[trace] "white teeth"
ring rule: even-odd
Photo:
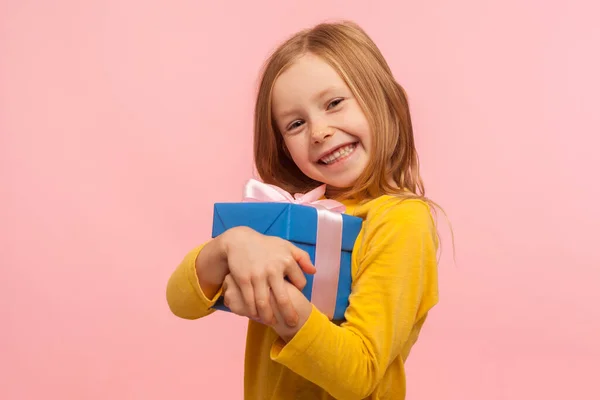
[[[350,144],[338,149],[333,153],[327,156],[322,158],[320,161],[326,164],[330,164],[336,161],[340,158],[348,155],[353,152],[356,146],[356,144]]]

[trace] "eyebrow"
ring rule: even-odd
[[[330,93],[335,91],[342,90],[342,88],[337,86],[331,86],[321,91],[314,96],[313,96],[312,100],[320,100],[326,96]],[[296,113],[296,110],[292,109],[283,112],[277,115],[274,116],[277,118],[284,119],[286,118],[292,114]]]
[[[321,99],[331,92],[333,92],[340,89],[340,88],[333,86],[332,86],[323,90],[313,97],[314,100],[319,100]]]

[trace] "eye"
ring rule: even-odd
[[[338,106],[338,105],[345,99],[339,98],[331,101],[327,106],[327,110],[329,110]]]
[[[304,124],[304,121],[300,120],[296,120],[289,124],[286,129],[287,131],[291,131],[298,128]]]

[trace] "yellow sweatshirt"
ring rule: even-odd
[[[405,398],[406,388],[404,364],[417,338],[429,311],[438,301],[437,256],[437,236],[429,205],[419,200],[406,200],[401,202],[390,196],[383,196],[362,204],[345,202],[347,214],[364,218],[363,227],[356,241],[352,257],[352,291],[344,322],[335,324],[314,307],[308,321],[286,345],[271,328],[250,320],[248,327],[245,362],[245,399],[253,400],[326,399],[388,399],[401,400]],[[201,250],[202,245],[189,253],[170,278],[167,289],[167,299],[172,312],[181,318],[194,319],[204,317],[214,312],[211,308],[220,295],[220,290],[213,299],[206,298],[199,285],[195,270],[195,259]]]

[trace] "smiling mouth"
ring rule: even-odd
[[[326,165],[330,165],[340,161],[346,158],[352,154],[357,147],[357,143],[352,143],[341,147],[330,153],[324,157],[319,160],[318,163]]]

